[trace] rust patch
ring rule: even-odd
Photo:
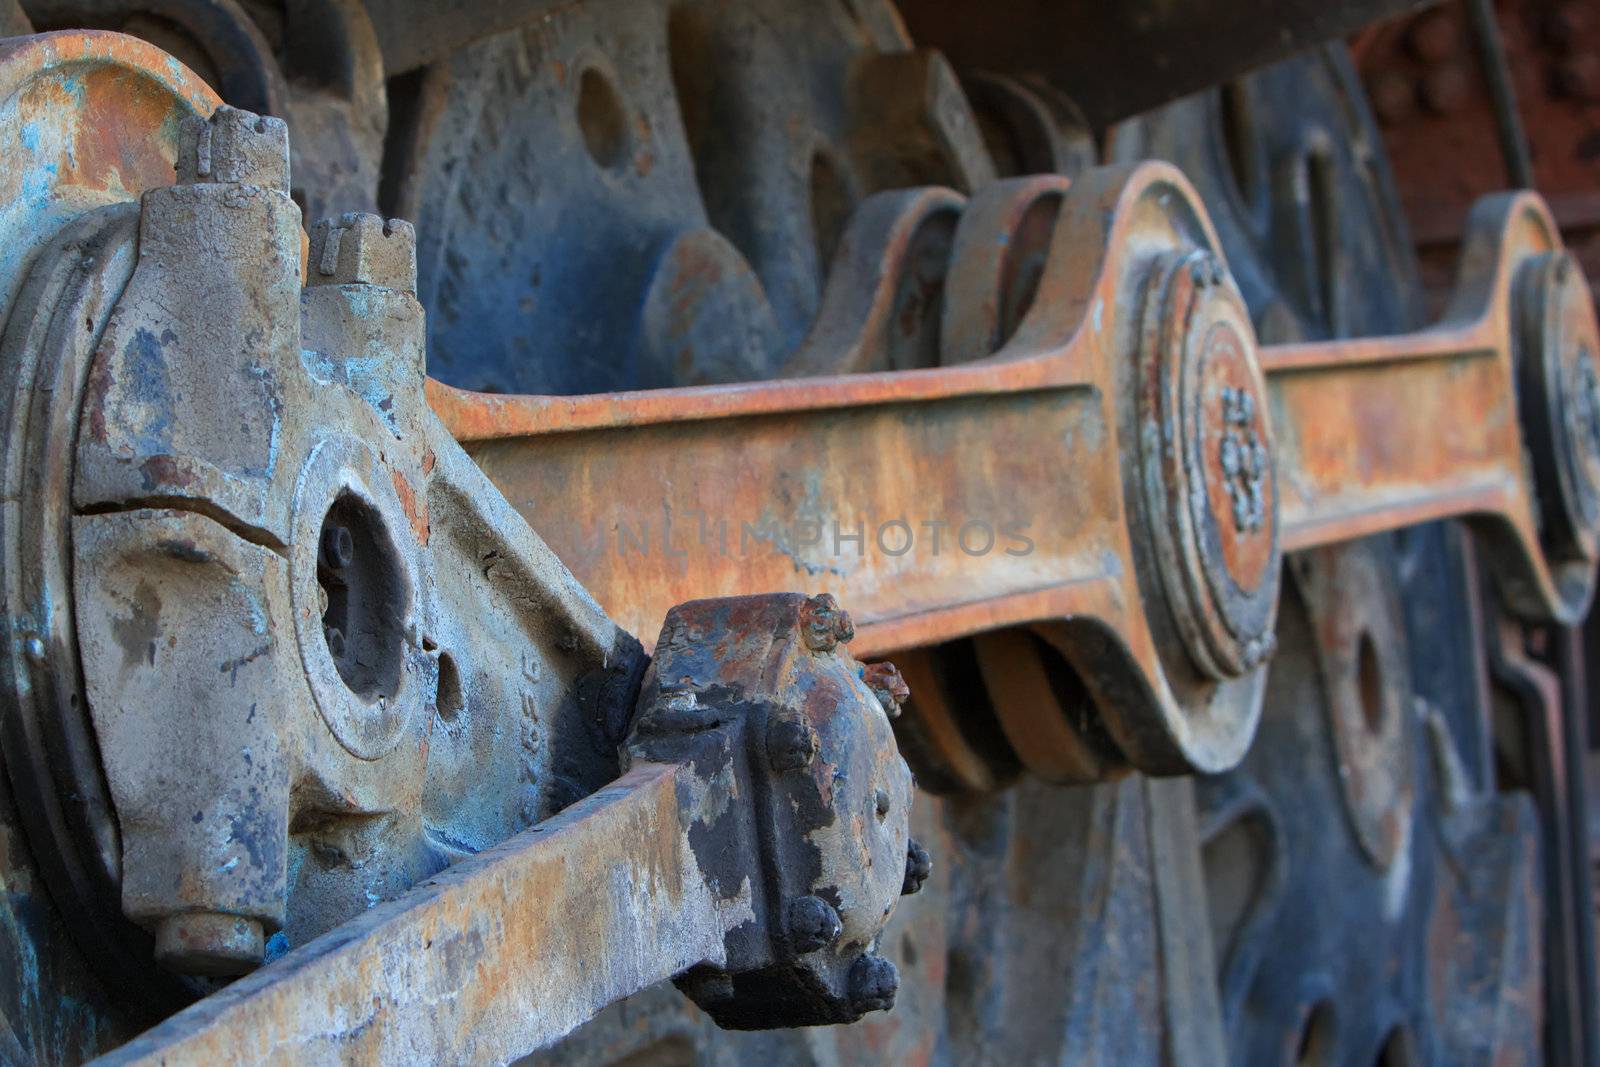
[[[426,500],[419,500],[410,483],[398,469],[391,469],[391,479],[404,512],[420,544],[426,548],[431,532]]]

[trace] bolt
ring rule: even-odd
[[[289,152],[287,126],[282,119],[262,116],[224,105],[218,108],[209,119],[196,116],[185,119],[181,126],[176,164],[178,184],[221,183],[244,183],[287,193],[289,186]]]
[[[1265,481],[1270,464],[1266,448],[1254,424],[1255,397],[1245,388],[1224,387],[1222,391],[1222,413],[1224,424],[1219,446],[1219,463],[1231,501],[1235,529],[1242,534],[1260,531],[1265,521]]]
[[[784,929],[788,942],[796,953],[801,954],[812,952],[831,944],[842,934],[842,925],[839,915],[832,905],[813,894],[790,899],[785,909]]]
[[[1194,254],[1189,263],[1189,271],[1192,282],[1196,288],[1204,288],[1221,284],[1227,275],[1226,270],[1221,261],[1213,252],[1201,250]]]
[[[325,640],[330,654],[336,661],[343,660],[346,654],[345,637],[339,628],[328,625],[325,629]]]
[[[372,285],[413,293],[416,289],[416,233],[411,224],[399,219],[383,220],[379,215],[351,212],[334,219],[320,219],[312,229],[309,262],[314,266],[308,277],[309,285]]]
[[[1600,456],[1600,375],[1597,371],[1593,354],[1587,345],[1580,345],[1577,358],[1565,384],[1563,402],[1567,421],[1574,440],[1591,456]]]
[[[1276,639],[1273,633],[1265,633],[1246,644],[1244,652],[1244,662],[1247,669],[1252,670],[1263,663],[1272,656],[1276,649]]]
[[[785,716],[770,720],[767,735],[767,752],[769,762],[773,769],[780,772],[801,769],[809,764],[818,750],[818,739],[815,732],[807,722],[797,717]]]
[[[1425,62],[1434,63],[1450,58],[1457,53],[1460,41],[1460,33],[1454,21],[1443,12],[1435,12],[1415,20],[1406,34],[1406,44],[1415,57]]]
[[[908,847],[905,872],[901,895],[909,895],[917,893],[931,874],[932,866],[931,857],[925,848],[914,839],[908,839]]]
[[[847,644],[854,637],[854,628],[849,614],[840,607],[834,597],[828,593],[809,598],[800,608],[800,620],[803,638],[807,647],[813,652],[824,653],[833,651],[839,643]]]
[[[342,525],[331,525],[323,528],[320,547],[323,566],[331,570],[341,570],[350,566],[354,558],[354,547],[353,538],[349,529]]]
[[[42,664],[46,662],[46,648],[42,640],[36,636],[28,636],[23,643],[23,652],[27,659],[35,664]]]
[[[873,692],[888,717],[892,719],[898,717],[902,706],[910,695],[909,688],[898,670],[892,663],[884,662],[864,667],[861,674],[862,680]]]
[[[878,955],[864,955],[852,965],[848,978],[850,999],[854,1009],[860,1013],[889,1010],[894,1004],[899,982],[897,970],[892,962]]]
[[[1424,104],[1436,114],[1447,114],[1457,110],[1466,103],[1472,92],[1473,78],[1464,66],[1452,63],[1433,69],[1426,74],[1421,85],[1421,94]]]
[[[157,927],[154,952],[157,963],[166,969],[179,974],[216,977],[244,974],[261,965],[265,949],[263,926],[256,920],[227,913],[197,912],[170,916],[163,918]]]

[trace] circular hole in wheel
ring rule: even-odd
[[[1409,1033],[1401,1027],[1396,1027],[1386,1036],[1375,1063],[1375,1067],[1415,1067],[1421,1063],[1421,1058]]]
[[[440,719],[447,723],[455,720],[464,706],[465,702],[464,690],[459,668],[454,657],[447,652],[442,652],[439,657],[437,690],[435,704]]]
[[[404,638],[403,626],[408,600],[401,562],[377,511],[355,495],[346,492],[337,499],[326,514],[320,531],[317,560],[317,576],[325,604],[322,619],[324,643],[344,684],[360,699],[368,703],[396,696],[401,682]]]
[[[1370,632],[1364,632],[1360,638],[1357,657],[1357,682],[1363,719],[1369,731],[1374,734],[1381,733],[1384,725],[1385,713],[1383,674],[1381,662],[1376,645]]]
[[[1331,1003],[1323,1001],[1315,1005],[1306,1015],[1296,1048],[1294,1063],[1300,1067],[1313,1067],[1331,1062],[1334,1049],[1334,1012]]]
[[[1219,88],[1220,139],[1228,176],[1241,203],[1251,210],[1261,199],[1264,184],[1262,159],[1254,104],[1248,87],[1242,80],[1222,84]]]
[[[809,181],[809,191],[814,240],[817,250],[819,279],[825,279],[853,207],[853,199],[848,185],[839,166],[827,151],[819,149],[813,153]]]
[[[590,67],[580,77],[577,104],[577,119],[587,152],[604,169],[617,170],[625,164],[629,154],[629,140],[626,117],[621,97],[611,80],[598,69]]]

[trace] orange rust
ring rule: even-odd
[[[391,479],[402,508],[420,544],[424,546],[428,544],[431,532],[427,503],[425,499],[419,500],[410,483],[397,468],[391,470]]]
[[[926,643],[929,637],[1075,613],[1081,585],[1106,579],[1105,560],[1128,554],[1116,472],[1095,459],[1114,434],[1079,433],[1086,422],[1110,426],[1108,399],[1089,387],[1106,355],[1092,332],[1020,338],[1012,356],[956,367],[580,397],[515,397],[472,394],[429,380],[428,397],[437,414],[612,615],[634,632],[648,634],[670,604],[691,598],[768,589],[845,591],[863,626],[857,647],[866,655]],[[1041,302],[1071,309],[1114,298],[1115,281],[1069,248],[1055,258],[1065,267],[1041,283]],[[772,519],[820,519],[824,539],[839,533],[841,554],[788,551],[739,539],[744,526]],[[873,543],[880,527],[898,520],[926,539],[922,521],[949,523],[938,555],[896,556],[905,541],[903,525],[883,530],[886,553]],[[996,543],[980,556],[963,556],[952,542],[962,524],[978,518],[996,527]],[[727,523],[728,552],[715,529],[712,550],[680,554],[702,515]],[[589,499],[589,529],[565,522],[540,500]],[[1051,440],[1053,453],[1046,462],[1010,444],[1037,436]],[[1133,576],[1125,571],[1108,579],[1125,588],[1109,602],[1136,605]],[[1014,487],[1039,483],[1044,475],[1055,490],[1039,500],[1015,493]],[[1009,519],[1037,543],[1001,541],[998,526]],[[1100,193],[1112,203],[1125,191],[1117,184]],[[803,513],[808,501],[824,501],[826,512]],[[869,314],[861,328],[876,332],[878,319]],[[866,544],[855,554],[858,524]],[[1160,180],[1183,180],[1160,167]],[[973,531],[975,549],[988,540]]]
[[[1116,441],[1092,383],[1109,381],[1119,341],[1111,324],[1131,254],[1120,245],[1149,221],[1112,220],[1103,244],[1065,224],[1059,229],[1039,298],[1014,340],[993,357],[953,367],[576,397],[480,395],[428,381],[428,401],[496,481],[614,617],[645,634],[669,604],[689,597],[786,587],[847,593],[863,624],[863,652],[874,653],[1084,611],[1073,585],[1095,569],[1083,561],[1122,553],[1124,519],[1113,469],[1094,458]],[[1269,381],[1285,548],[1297,548],[1447,515],[1489,513],[1507,525],[1535,573],[1542,564],[1522,468],[1509,347],[1508,294],[1514,261],[1558,241],[1542,205],[1532,196],[1519,199],[1469,259],[1458,310],[1442,327],[1406,336],[1262,348],[1258,356]],[[831,559],[838,572],[809,570],[779,553],[740,559],[656,541],[656,559],[624,559],[552,524],[548,501],[585,499],[609,536],[661,532],[663,517],[698,511],[740,519],[796,514],[807,499],[826,501],[851,533],[857,514],[949,510],[957,517],[1002,507],[1032,520],[1041,542],[1028,567],[925,557],[915,564]],[[1229,542],[1230,568],[1246,578],[1261,567],[1260,552]],[[1124,617],[1139,610],[1138,591],[1115,581]],[[1535,581],[1547,603],[1556,600],[1548,573]]]
[[[1416,334],[1263,349],[1274,409],[1285,547],[1308,547],[1443,517],[1466,516],[1493,538],[1496,550],[1485,555],[1517,612],[1528,616],[1572,620],[1587,606],[1586,576],[1594,563],[1551,558],[1544,552],[1518,412],[1517,362],[1537,358],[1517,345],[1516,283],[1521,265],[1536,255],[1560,249],[1560,238],[1547,209],[1537,197],[1526,194],[1488,200],[1474,212],[1456,297],[1441,324]],[[1597,350],[1593,308],[1586,300],[1580,309],[1562,308],[1571,333],[1566,341]]]
[[[190,114],[209,115],[221,102],[214,92],[189,70],[152,45],[133,37],[102,31],[63,31],[0,41],[0,99],[16,98],[21,121],[72,122],[70,149],[54,160],[58,184],[134,196],[144,189],[173,184],[178,121]],[[38,166],[48,161],[33,158],[28,164]]]
[[[1479,214],[1456,302],[1444,325],[1407,336],[1260,348],[1215,255],[1216,238],[1192,189],[1173,167],[1152,163],[1090,172],[1066,187],[1033,179],[998,184],[967,204],[952,256],[942,367],[577,397],[475,395],[429,380],[426,394],[438,416],[611,616],[634,633],[650,634],[668,607],[683,600],[785,589],[839,594],[856,614],[858,655],[921,648],[1010,627],[1032,627],[1079,672],[1112,744],[1132,766],[1155,773],[1228,766],[1248,742],[1259,706],[1245,695],[1269,643],[1279,552],[1450,515],[1470,517],[1498,546],[1489,555],[1516,610],[1535,616],[1571,617],[1586,603],[1590,581],[1577,564],[1547,557],[1534,519],[1513,381],[1512,281],[1517,265],[1560,244],[1546,210],[1532,194],[1491,202]],[[917,201],[876,220],[887,258],[833,279],[863,291],[850,300],[831,292],[795,366],[885,366],[885,300]],[[1052,196],[1061,206],[1035,299],[999,352],[981,354],[999,330],[1005,262],[995,243]],[[1054,709],[1026,732],[1030,760],[1069,777],[1085,771],[1083,742]],[[1223,470],[1218,421],[1258,436],[1273,454],[1277,485]],[[1153,333],[1145,293],[1157,258],[1178,264],[1175,314]],[[951,534],[975,520],[1023,538],[963,553]],[[936,722],[930,735],[960,759],[959,737]],[[1260,492],[1265,522],[1231,506]],[[1222,387],[1261,398],[1245,415]]]
[[[299,1063],[334,1057],[363,1063],[407,1059],[504,1062],[547,1044],[586,1019],[599,1006],[722,952],[722,922],[705,883],[682,877],[692,862],[678,808],[679,767],[641,762],[621,779],[548,821],[460,864],[180,1013],[99,1062],[110,1064],[206,1064],[238,1059],[262,1063]],[[651,953],[612,942],[623,929],[650,937]],[[618,893],[618,871],[626,871],[629,893]]]

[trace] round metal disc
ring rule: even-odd
[[[82,690],[72,604],[69,498],[79,402],[95,346],[137,260],[138,198],[147,189],[172,184],[179,123],[190,115],[209,114],[218,102],[212,91],[175,61],[149,44],[116,34],[73,31],[0,41],[0,377],[0,390],[11,402],[0,411],[0,467],[7,506],[0,510],[0,587],[8,640],[0,644],[0,688],[7,694],[0,723],[0,751],[43,880],[56,904],[71,918],[70,933],[107,983],[126,991],[130,1012],[163,1013],[203,990],[153,968],[148,936],[123,918],[120,906],[121,847]]]
[[[221,101],[213,91],[184,66],[149,43],[113,32],[71,31],[0,41],[0,308],[7,317],[27,264],[68,222],[94,208],[137,199],[146,189],[173,184],[179,125],[189,115],[209,115]]]

